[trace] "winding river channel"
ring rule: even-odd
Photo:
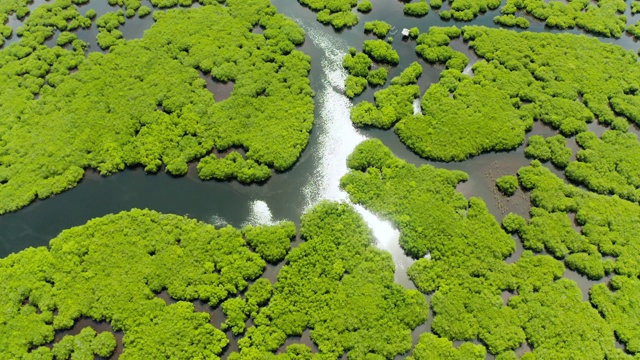
[[[0,257],[33,246],[43,246],[64,229],[84,224],[92,218],[135,208],[147,208],[162,212],[183,215],[219,226],[227,224],[240,227],[248,223],[265,224],[282,220],[291,220],[297,223],[305,210],[323,199],[347,201],[347,194],[339,189],[339,180],[347,172],[346,159],[357,144],[367,138],[378,137],[399,157],[414,164],[431,164],[437,167],[466,171],[470,179],[458,187],[467,197],[474,196],[482,198],[499,222],[508,211],[527,216],[529,209],[529,196],[520,190],[511,198],[502,197],[495,188],[495,179],[506,174],[512,174],[530,162],[524,156],[524,145],[511,152],[485,154],[460,163],[443,163],[426,161],[410,151],[393,132],[374,129],[356,129],[351,125],[349,114],[353,103],[341,93],[346,75],[341,63],[349,47],[359,47],[368,36],[363,33],[364,22],[372,20],[384,20],[399,29],[417,26],[423,33],[431,26],[466,25],[452,21],[442,21],[434,10],[425,18],[408,18],[403,15],[401,2],[395,1],[374,1],[374,11],[361,17],[360,23],[352,29],[338,32],[317,22],[315,13],[301,6],[294,0],[271,0],[280,12],[292,18],[306,30],[307,40],[300,50],[312,57],[311,85],[316,94],[315,123],[308,146],[295,166],[287,172],[275,174],[266,184],[246,186],[236,182],[200,181],[195,170],[195,164],[191,164],[189,173],[183,177],[173,177],[164,173],[149,175],[140,168],[130,169],[105,178],[92,171],[87,171],[83,180],[76,188],[42,201],[37,201],[21,210],[0,216]],[[405,273],[413,260],[404,255],[398,244],[399,233],[389,222],[379,218],[361,207],[357,208],[374,232],[378,247],[391,252],[396,263],[396,281],[409,288],[415,288]],[[402,40],[398,30],[393,44],[400,54],[401,63],[390,71],[390,77],[395,76],[411,62],[420,61],[425,71],[419,81],[422,94],[437,80],[444,67],[430,65],[418,59],[414,51],[415,42]],[[122,30],[127,39],[139,37],[153,22],[150,16],[144,19],[128,19]],[[594,283],[567,269],[565,276],[578,282],[586,299],[588,290]],[[626,34],[619,40],[601,39],[637,52],[640,45]],[[98,15],[114,10],[105,0],[91,0],[90,4],[82,7],[97,9]],[[491,18],[500,13],[496,9],[467,24],[495,27]],[[80,31],[79,36],[91,44],[90,50],[99,50],[95,44],[96,29],[94,24],[92,28]],[[461,40],[453,43],[453,47],[466,53],[472,64],[478,58]],[[527,137],[535,134],[552,135],[555,131],[537,123]],[[532,25],[529,31],[552,31],[536,20],[528,17]],[[374,90],[368,89],[354,102],[373,99]],[[516,239],[517,250],[507,261],[515,261],[522,252],[521,242]],[[416,334],[429,329],[429,323],[416,328]],[[629,22],[634,24],[639,17],[628,14]],[[16,27],[20,25],[19,20],[11,19],[9,25]],[[593,124],[592,131],[602,132],[598,125]],[[271,278],[275,278],[277,271],[270,269]],[[569,30],[573,33],[583,33],[578,30]],[[45,2],[40,0],[33,7]]]

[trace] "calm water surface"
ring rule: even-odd
[[[339,180],[347,171],[345,160],[356,145],[367,138],[379,138],[399,157],[416,165],[431,164],[437,167],[465,171],[471,178],[457,188],[468,197],[475,196],[483,199],[499,222],[509,211],[528,217],[529,196],[520,190],[511,198],[502,197],[495,188],[495,178],[513,173],[530,162],[524,156],[524,145],[510,152],[484,154],[460,163],[443,163],[424,160],[410,151],[393,132],[374,129],[356,129],[351,126],[349,115],[352,102],[341,93],[346,75],[340,64],[349,47],[360,48],[362,41],[373,36],[362,33],[365,21],[381,19],[395,26],[394,45],[401,57],[400,65],[390,70],[389,78],[397,75],[412,62],[419,61],[424,69],[419,85],[423,94],[438,78],[444,66],[427,64],[415,55],[415,42],[402,40],[399,29],[417,26],[424,33],[431,26],[466,25],[455,21],[442,21],[434,9],[425,18],[408,18],[403,15],[401,2],[374,0],[374,11],[361,17],[360,23],[352,29],[338,32],[317,22],[316,15],[293,0],[271,0],[280,12],[294,19],[307,32],[307,42],[299,49],[312,57],[311,85],[316,93],[316,120],[308,146],[295,166],[289,171],[275,175],[263,185],[244,186],[236,182],[200,181],[195,170],[195,164],[191,164],[188,175],[176,178],[163,173],[151,175],[140,169],[132,169],[107,177],[88,170],[84,179],[76,188],[42,201],[38,201],[19,211],[0,216],[0,257],[33,246],[43,246],[64,229],[86,223],[89,219],[135,208],[147,208],[162,212],[184,215],[218,226],[229,224],[238,227],[248,224],[266,224],[286,219],[298,223],[303,212],[322,199],[347,201],[347,195],[338,188]],[[413,261],[404,255],[398,244],[399,233],[389,222],[380,219],[362,207],[356,206],[374,232],[378,247],[391,252],[397,267],[396,281],[409,288],[415,288],[405,273]],[[139,38],[153,23],[151,15],[144,19],[130,18],[121,29],[127,39]],[[90,44],[89,51],[101,51],[94,42],[97,31],[95,24],[89,29],[78,31],[78,36]],[[114,9],[104,0],[92,0],[90,4],[80,7],[82,13],[90,8],[95,8],[99,16]],[[221,85],[209,81],[207,85],[219,101],[231,91],[233,84]],[[632,37],[625,35],[620,39],[600,39],[636,51],[640,46]],[[568,270],[564,276],[577,281],[587,299],[589,288],[595,283]],[[495,27],[491,19],[500,13],[496,9],[467,24]],[[560,31],[547,28],[540,22],[530,18],[532,31],[583,33],[579,30]],[[459,39],[451,45],[469,56],[472,65],[479,58]],[[547,136],[555,134],[554,130],[537,123],[527,137],[536,134]],[[368,89],[354,101],[371,100],[376,89]],[[523,250],[520,241],[516,239],[517,251],[506,260],[510,262],[518,259]],[[414,344],[419,334],[430,329],[430,321],[414,330]],[[277,267],[270,267],[265,275],[274,280],[277,273]],[[589,129],[599,134],[606,129],[594,123]],[[22,23],[12,16],[8,24],[16,29]],[[627,14],[630,23],[636,22],[638,17]],[[300,340],[311,343],[306,332]],[[221,322],[220,315],[213,315],[212,321]],[[230,338],[232,343],[228,352],[234,349],[236,339]],[[215,313],[206,305],[199,310]],[[576,152],[577,146],[572,138],[569,143]],[[36,0],[32,8],[47,1]],[[56,35],[47,44],[55,45]],[[15,35],[9,42],[20,40]],[[563,176],[561,171],[553,169],[558,175]],[[144,4],[150,6],[149,0],[143,0]],[[471,73],[470,67],[464,72]]]

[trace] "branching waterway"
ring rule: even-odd
[[[238,226],[288,219],[297,222],[304,211],[322,199],[347,200],[347,194],[339,189],[339,180],[347,171],[345,160],[357,144],[369,137],[378,137],[399,157],[416,165],[429,163],[442,168],[461,170],[469,174],[470,180],[458,187],[467,197],[477,196],[483,199],[499,221],[509,210],[526,216],[529,206],[528,197],[519,191],[513,198],[505,198],[496,191],[493,181],[502,175],[511,174],[529,162],[524,156],[524,145],[511,152],[484,154],[460,163],[442,163],[426,161],[409,150],[393,132],[374,129],[357,130],[351,125],[349,114],[352,103],[342,92],[345,76],[341,62],[349,47],[358,47],[368,36],[363,33],[364,22],[381,18],[398,28],[418,26],[424,32],[431,26],[446,26],[454,23],[441,20],[434,11],[425,18],[408,18],[403,15],[401,6],[395,3],[380,3],[370,14],[362,15],[360,23],[352,29],[338,32],[317,22],[315,13],[290,1],[273,0],[280,12],[294,19],[307,33],[307,41],[300,49],[312,57],[311,85],[316,93],[316,118],[309,144],[296,165],[289,171],[277,174],[265,184],[246,186],[235,182],[201,181],[196,175],[195,164],[191,164],[189,173],[183,177],[173,177],[164,173],[148,175],[140,168],[132,168],[105,178],[89,169],[79,187],[47,199],[35,202],[22,210],[0,216],[0,255],[4,256],[31,246],[45,245],[62,230],[83,224],[91,218],[135,208],[148,208],[163,212],[185,215],[219,226],[227,224]],[[380,219],[358,205],[358,210],[371,226],[380,248],[391,252],[397,265],[397,280],[405,286],[414,287],[406,276],[406,268],[412,263],[398,246],[399,233],[389,222]],[[444,66],[428,64],[417,58],[412,41],[401,40],[398,32],[395,46],[401,57],[401,63],[390,71],[390,77],[395,76],[411,62],[419,60],[425,71],[419,82],[422,94],[438,77]],[[139,37],[153,22],[150,17],[127,19],[122,29],[124,36],[129,39]],[[640,45],[625,34],[621,39],[601,39],[636,51]],[[102,1],[93,1],[81,8],[96,8],[98,16],[114,9]],[[496,27],[491,21],[494,11],[481,16],[468,24]],[[475,61],[478,57],[459,40],[451,44]],[[555,132],[537,123],[528,136],[537,134],[550,135]],[[89,29],[78,35],[85,41],[95,44],[95,34]],[[559,32],[545,28],[539,21],[532,20],[531,30]],[[357,101],[372,100],[374,90],[368,89]],[[14,27],[20,26],[21,22],[13,18],[7,23]],[[522,249],[518,240],[518,249],[512,260],[517,258]],[[33,3],[34,8],[46,1],[40,0]],[[583,33],[579,30],[568,30],[573,33]],[[100,49],[90,45],[92,52]],[[9,42],[18,40],[15,35]]]
[[[129,169],[105,178],[91,170],[87,171],[81,184],[73,189],[45,200],[37,201],[21,210],[0,216],[0,257],[34,246],[42,246],[63,230],[86,223],[89,219],[134,208],[147,208],[162,212],[184,215],[218,226],[229,224],[238,227],[248,224],[269,224],[282,220],[298,222],[303,212],[323,199],[348,201],[348,195],[339,188],[340,178],[347,173],[346,159],[355,147],[367,138],[380,138],[398,157],[415,164],[431,164],[437,167],[466,171],[470,179],[457,188],[467,197],[476,196],[482,198],[499,222],[508,211],[527,216],[529,209],[529,195],[519,190],[512,198],[505,198],[495,190],[495,180],[501,176],[514,173],[521,167],[530,164],[524,155],[524,145],[511,152],[484,154],[460,163],[442,163],[426,161],[409,150],[393,132],[374,129],[357,130],[351,124],[349,113],[353,103],[342,93],[346,73],[342,67],[342,59],[350,47],[358,47],[367,36],[363,32],[363,24],[369,20],[384,20],[398,28],[418,27],[424,32],[431,26],[466,25],[441,20],[434,11],[423,19],[405,17],[398,2],[378,2],[371,13],[362,16],[359,24],[351,30],[336,32],[330,27],[319,24],[314,13],[291,0],[273,0],[279,11],[295,20],[306,31],[307,41],[300,49],[312,57],[311,85],[316,94],[315,123],[308,146],[292,169],[275,175],[264,184],[247,186],[234,182],[202,181],[197,176],[194,164],[190,164],[189,173],[183,177],[173,177],[164,173],[149,175],[140,168]],[[359,205],[355,207],[370,226],[380,248],[391,253],[396,264],[396,281],[408,288],[415,288],[405,272],[414,260],[405,255],[398,243],[399,233],[390,222],[379,218]],[[419,82],[422,94],[438,79],[443,67],[430,65],[416,58],[414,42],[401,41],[398,31],[394,45],[401,57],[400,65],[390,70],[390,77],[395,76],[411,62],[418,61],[423,65],[424,72]],[[126,39],[138,37],[153,23],[150,16],[145,19],[128,19],[122,30]],[[567,269],[565,276],[577,281],[585,295],[594,283]],[[640,46],[634,39],[624,34],[620,40],[601,39],[637,51]],[[95,23],[91,29],[81,31],[80,38],[90,43],[92,52],[99,50],[95,44]],[[85,8],[95,8],[99,15],[114,10],[103,1],[92,0]],[[481,16],[469,24],[496,27],[491,21],[497,10]],[[537,123],[528,135],[553,135],[555,131]],[[478,57],[461,41],[453,46],[465,52],[472,64]],[[538,21],[531,19],[531,31],[551,31]],[[516,240],[517,250],[507,261],[515,261],[523,251],[520,241]],[[357,101],[372,100],[374,90],[368,89]],[[15,29],[21,23],[13,18],[7,23]],[[416,334],[429,329],[426,323],[416,329]],[[471,65],[464,71],[471,76]],[[34,7],[44,2],[36,0]],[[572,34],[583,32],[571,29]]]

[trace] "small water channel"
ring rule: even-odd
[[[359,143],[367,138],[379,138],[399,157],[415,165],[430,164],[440,168],[465,171],[470,180],[457,187],[466,197],[481,197],[499,222],[506,213],[512,212],[528,217],[530,205],[529,195],[521,190],[508,199],[495,189],[495,180],[501,176],[513,173],[530,162],[524,155],[524,144],[513,151],[484,154],[460,163],[431,162],[421,158],[409,150],[393,132],[376,129],[354,129],[348,116],[352,105],[363,100],[372,101],[375,89],[368,89],[353,102],[341,93],[346,75],[340,64],[349,47],[359,48],[363,40],[371,37],[362,31],[366,21],[382,19],[399,29],[417,26],[425,33],[430,26],[481,25],[496,27],[491,20],[499,11],[491,11],[468,23],[441,20],[435,10],[423,18],[404,17],[401,2],[376,0],[372,12],[361,16],[361,22],[352,29],[338,32],[317,22],[316,14],[290,0],[271,0],[280,12],[292,18],[306,30],[308,40],[299,49],[312,57],[311,85],[316,93],[315,123],[308,146],[295,166],[287,172],[276,174],[264,184],[247,186],[234,182],[200,181],[192,163],[187,176],[175,178],[164,173],[147,174],[140,168],[130,169],[105,178],[92,171],[87,171],[83,180],[76,188],[45,200],[36,202],[19,211],[0,216],[0,257],[33,246],[42,246],[64,229],[84,224],[92,218],[135,208],[147,208],[162,212],[184,215],[218,226],[229,224],[239,227],[249,224],[266,224],[285,219],[299,223],[301,214],[322,199],[347,201],[347,194],[339,189],[339,180],[347,171],[345,159]],[[408,288],[415,288],[405,272],[414,261],[406,256],[398,245],[399,233],[389,222],[379,218],[359,205],[355,207],[373,230],[378,247],[391,253],[396,265],[396,281]],[[398,66],[390,69],[389,78],[397,75],[412,62],[419,61],[425,71],[418,83],[423,94],[432,83],[437,82],[444,66],[427,64],[415,55],[415,42],[402,39],[399,31],[395,36],[394,46],[402,59]],[[152,16],[128,19],[121,29],[127,39],[139,38],[153,23]],[[233,90],[233,84],[216,84],[205,74],[201,74],[219,102]],[[567,269],[564,276],[577,282],[588,300],[588,289],[595,283]],[[100,50],[94,42],[98,29],[94,26],[78,32],[79,37],[90,44],[90,51]],[[95,8],[99,16],[114,9],[104,0],[92,0],[80,9]],[[635,40],[625,35],[620,39],[600,39],[636,51],[640,47]],[[209,312],[216,327],[224,320],[221,312],[204,304],[195,303],[197,310]],[[86,326],[107,330],[108,325],[81,319],[68,333],[78,332]],[[533,135],[549,136],[558,133],[537,122],[527,138]],[[460,39],[451,45],[467,55],[473,64],[478,58]],[[420,326],[413,332],[413,344],[417,343],[418,336],[431,328],[432,313],[427,323]],[[528,17],[532,24],[530,31],[561,32],[547,28],[540,22]],[[279,266],[269,266],[264,276],[275,282]],[[521,242],[516,238],[517,250],[507,261],[517,261],[523,250]],[[300,338],[286,341],[312,344],[307,330]],[[237,348],[237,338],[227,334],[231,342],[224,357]],[[594,123],[589,128],[600,135],[606,128]],[[15,30],[21,22],[12,17],[8,22]],[[161,292],[160,296],[168,302],[174,301]],[[575,153],[578,145],[570,139]],[[583,33],[579,29],[562,32]],[[46,1],[35,0],[34,7]],[[525,343],[518,353],[528,349]],[[143,4],[150,6],[148,0],[143,0]],[[19,40],[15,35],[9,42]],[[55,37],[48,42],[55,43]]]

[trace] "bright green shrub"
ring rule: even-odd
[[[372,71],[370,71],[367,77],[367,80],[370,86],[381,86],[385,84],[387,79],[387,75],[388,75],[386,68],[382,67],[379,68]]]
[[[385,38],[392,27],[391,25],[384,21],[375,20],[375,21],[366,22],[364,26],[364,31],[368,33],[373,33],[379,38]]]
[[[349,52],[343,59],[343,66],[351,75],[361,77],[367,77],[369,73],[372,64],[372,60],[366,54],[362,53],[357,53],[353,55]]]
[[[441,19],[446,21],[451,19],[452,15],[451,11],[447,10],[443,10],[441,11],[440,12],[440,17]]]
[[[590,294],[590,300],[594,307],[599,310],[607,321],[612,326],[615,331],[616,335],[625,346],[626,350],[635,353],[640,352],[640,334],[638,326],[640,323],[638,316],[638,304],[635,299],[640,288],[639,280],[622,276],[616,276],[611,281],[611,290],[604,284],[598,284],[592,287]]]
[[[243,229],[243,233],[249,245],[266,261],[270,263],[277,263],[283,260],[286,254],[289,252],[291,240],[296,236],[296,229],[294,223],[290,222],[286,222],[271,226],[249,226]]]
[[[529,137],[529,141],[525,150],[525,154],[527,157],[536,159],[545,162],[550,160],[556,166],[563,169],[567,167],[571,159],[572,153],[571,149],[566,146],[566,139],[561,135],[556,135],[545,139],[541,136],[536,135]]]
[[[221,324],[221,330],[231,329],[234,335],[238,335],[244,333],[245,329],[245,323],[248,317],[247,310],[247,305],[244,299],[238,297],[234,297],[224,301],[221,305],[223,311],[226,316],[225,322]]]
[[[417,62],[413,62],[404,70],[403,70],[399,76],[395,77],[391,80],[391,85],[399,85],[404,86],[416,84],[423,71],[422,66]]]
[[[59,34],[57,41],[57,45],[59,46],[63,46],[68,44],[71,43],[77,39],[77,37],[75,34],[68,32],[63,32]]]
[[[149,7],[142,5],[138,10],[138,16],[141,18],[143,18],[147,16],[152,13],[152,11]]]
[[[250,285],[246,293],[247,306],[252,306],[250,305],[260,306],[265,305],[270,299],[272,295],[273,291],[273,287],[271,283],[268,279],[264,278],[260,278]],[[295,231],[295,225],[294,228]]]
[[[451,10],[440,11],[440,17],[445,20],[452,18],[459,21],[470,21],[472,20],[481,13],[491,10],[497,9],[501,3],[499,0],[450,0],[451,6]],[[432,1],[432,6],[435,8],[441,8],[442,0],[437,0],[436,2]]]
[[[526,220],[522,217],[518,215],[513,213],[509,213],[503,218],[502,225],[505,230],[510,233],[513,233],[518,231],[526,226]]]
[[[116,340],[112,333],[108,332],[101,332],[95,337],[91,343],[91,347],[94,353],[95,354],[101,357],[106,358],[110,357],[114,351],[117,345]]]
[[[506,175],[497,179],[496,184],[497,188],[506,196],[512,196],[518,188],[518,181],[516,176],[510,175]]]
[[[393,49],[391,45],[386,42],[382,40],[365,40],[363,44],[363,52],[367,55],[374,61],[380,63],[387,63],[393,65],[397,65],[400,59],[398,53]]]
[[[493,18],[494,23],[504,26],[511,27],[517,26],[517,27],[525,29],[530,26],[529,22],[526,18],[522,17],[516,17],[510,13],[506,15],[497,16]]]
[[[324,24],[330,24],[337,30],[347,27],[353,27],[359,22],[359,18],[356,14],[352,13],[350,9],[336,12],[333,12],[329,9],[324,9],[319,12],[317,16],[318,21]],[[298,0],[301,2],[304,0]],[[350,1],[351,4],[351,0],[346,0]]]
[[[367,13],[371,11],[373,7],[371,2],[368,0],[364,0],[360,2],[357,7],[357,10],[363,13]]]
[[[199,162],[197,168],[199,177],[205,180],[215,179],[220,180],[227,180],[235,178],[241,182],[246,183],[266,181],[271,175],[271,169],[250,159],[246,159],[239,153],[234,151],[219,159],[216,155],[212,155],[202,158]]]
[[[405,4],[404,7],[404,14],[409,15],[407,16],[421,17],[425,16],[429,13],[430,7],[426,0],[419,0],[418,2]]]
[[[413,102],[420,94],[420,88],[415,84],[422,72],[422,68],[416,61],[391,81],[392,85],[387,88],[377,91],[374,95],[375,101],[375,105],[367,101],[359,102],[351,111],[351,117],[352,123],[356,126],[375,126],[380,128],[387,129],[394,125],[399,120],[413,114]]]
[[[481,360],[486,358],[486,349],[481,345],[475,345],[471,343],[465,343],[456,348],[451,341],[444,338],[440,338],[431,333],[425,333],[420,336],[418,343],[412,353],[413,354],[406,359],[411,360],[435,360],[456,359]]]
[[[367,78],[356,76],[350,75],[346,78],[345,87],[345,93],[350,99],[360,94],[366,89],[368,82]]]

